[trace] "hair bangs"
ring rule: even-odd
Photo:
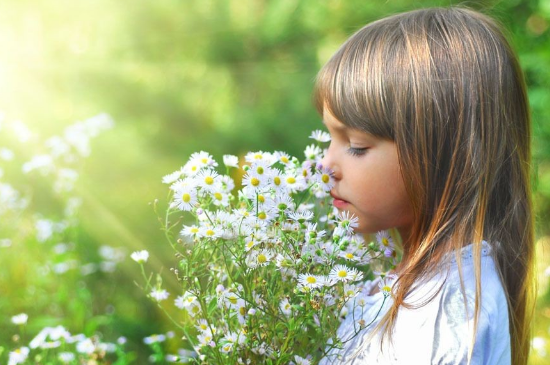
[[[366,132],[378,137],[394,140],[394,104],[391,92],[395,77],[390,77],[395,67],[388,63],[386,56],[389,51],[388,39],[380,35],[373,26],[376,22],[368,25],[361,29],[345,42],[318,73],[314,91],[314,102],[318,112],[322,115],[325,108],[338,120],[349,127]]]

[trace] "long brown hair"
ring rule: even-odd
[[[393,15],[366,25],[350,37],[319,72],[315,90],[316,107],[320,113],[326,108],[343,124],[396,142],[403,177],[415,216],[410,239],[403,249],[403,262],[392,307],[382,321],[385,335],[390,335],[400,306],[411,306],[404,300],[414,286],[435,274],[442,256],[449,252],[457,252],[457,260],[460,266],[459,250],[466,244],[473,243],[476,285],[474,328],[480,311],[481,240],[493,243],[492,253],[508,299],[512,364],[527,364],[530,344],[530,328],[534,299],[534,239],[530,181],[530,114],[525,83],[517,58],[507,40],[503,25],[489,16],[461,5],[445,8],[428,8]]]

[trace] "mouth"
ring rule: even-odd
[[[336,208],[341,209],[345,208],[349,203],[341,198],[337,195],[331,191],[330,194],[333,198],[333,204]]]

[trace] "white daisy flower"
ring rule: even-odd
[[[261,151],[256,151],[258,152],[250,152],[245,155],[245,161],[251,163],[255,162],[256,161],[263,160],[268,162],[268,165],[272,165],[275,161],[275,160],[274,156],[270,153],[265,152]]]
[[[288,212],[296,210],[295,209],[295,204],[292,198],[287,194],[282,193],[278,193],[277,195],[276,193],[273,203],[274,207],[280,211]]]
[[[149,255],[148,251],[144,250],[140,250],[142,251],[136,251],[131,254],[131,258],[135,261],[139,263],[143,263],[147,262]]]
[[[257,205],[259,209],[270,209],[274,208],[274,202],[273,200],[268,194],[264,193],[257,193],[254,199],[254,205],[258,204]]]
[[[311,363],[311,361],[306,358],[303,358],[297,355],[296,354],[294,358],[296,365],[310,365]]]
[[[237,300],[237,303],[234,309],[237,314],[238,320],[241,325],[245,325],[246,323],[246,318],[248,314],[248,310],[244,299],[241,298]]]
[[[276,151],[274,154],[274,156],[278,162],[286,166],[287,165],[292,161],[292,157],[286,153],[281,151]]]
[[[229,206],[229,194],[225,193],[222,188],[217,190],[213,191],[212,195],[212,201],[216,206],[220,206],[225,207]]]
[[[146,337],[143,340],[144,343],[148,345],[156,343],[158,343],[166,341],[166,336],[163,334],[153,334],[153,335]]]
[[[169,207],[173,208],[177,208],[183,211],[191,211],[196,205],[198,201],[197,194],[196,190],[192,187],[187,186],[185,187],[181,187],[175,191],[174,196],[174,200]]]
[[[232,342],[226,342],[222,344],[221,348],[221,352],[224,353],[228,353],[232,351],[233,349],[234,343]]]
[[[26,324],[28,319],[28,315],[24,313],[23,313],[16,315],[11,318],[12,323],[16,325],[24,325]]]
[[[328,168],[322,168],[318,170],[317,170],[313,178],[314,180],[319,186],[323,191],[328,192],[334,187],[334,180],[332,170]]]
[[[311,161],[304,161],[302,164],[301,168],[298,170],[301,177],[306,183],[310,181],[313,176],[314,170],[317,170],[314,168],[316,164]]]
[[[158,288],[151,290],[150,296],[156,300],[158,302],[159,302],[168,298],[169,294],[166,290]]]
[[[194,178],[190,177],[188,178],[178,179],[170,185],[170,189],[175,192],[184,188],[193,188],[193,189],[197,187],[197,183]]]
[[[225,166],[229,167],[233,167],[238,168],[239,166],[239,160],[237,156],[233,155],[223,155],[223,162]]]
[[[295,192],[304,190],[307,186],[304,179],[295,175],[294,173],[288,173],[284,176],[282,181],[285,187],[288,191],[293,193]]]
[[[199,341],[199,347],[203,347],[207,346],[214,345],[214,343],[212,340],[213,337],[211,333],[205,332],[206,333],[202,333],[197,336],[197,340]]]
[[[184,309],[188,312],[191,317],[195,317],[196,315],[200,313],[200,305],[198,301],[197,297],[188,292],[185,293],[185,294],[176,298],[174,302],[175,306],[180,309]]]
[[[248,171],[249,174],[260,176],[264,176],[266,177],[270,176],[272,171],[271,170],[269,162],[265,160],[258,160],[251,163],[250,168]]]
[[[310,161],[315,161],[315,162],[321,159],[323,151],[320,147],[312,144],[312,145],[307,146],[304,152],[306,159]]]
[[[248,197],[253,198],[256,194],[256,193],[264,188],[268,180],[268,177],[264,175],[259,175],[249,170],[243,177],[242,181],[242,185],[248,188],[248,192],[252,194]]]
[[[235,183],[233,179],[230,176],[226,175],[222,175],[220,180],[223,188],[227,193],[230,193],[235,187]]]
[[[182,170],[178,170],[174,172],[163,177],[162,182],[165,184],[169,184],[173,183],[179,179],[182,175]]]
[[[75,357],[74,353],[68,352],[62,352],[58,354],[58,358],[62,363],[66,364],[70,363],[74,361]]]
[[[28,347],[22,347],[10,352],[9,355],[8,365],[14,365],[24,363],[26,360],[30,351]]]
[[[203,190],[209,192],[214,192],[217,188],[217,182],[220,180],[219,175],[215,170],[209,169],[202,169],[196,176],[196,182],[199,187]]]
[[[322,238],[326,235],[326,231],[325,230],[317,231],[317,223],[306,222],[306,227],[305,236],[306,240],[314,241],[313,242]]]
[[[293,212],[289,214],[289,218],[299,223],[303,223],[310,220],[314,217],[314,213],[306,210],[306,211],[297,212]]]
[[[350,261],[357,262],[359,262],[362,258],[364,256],[365,252],[364,250],[357,250],[356,248],[352,247],[348,247],[346,250],[342,251],[338,254],[338,256]]]
[[[344,286],[344,291],[343,296],[346,298],[352,298],[356,296],[360,293],[360,289],[357,285],[353,284],[348,284],[347,282]]]
[[[289,316],[292,314],[292,307],[287,297],[282,299],[279,305],[279,307],[281,311],[284,315]]]
[[[205,165],[201,163],[198,160],[190,159],[182,168],[181,170],[183,175],[188,176],[194,176],[198,174]]]
[[[268,182],[270,187],[274,189],[277,193],[278,192],[286,191],[286,184],[284,183],[285,177],[285,175],[281,170],[277,169],[273,169],[272,168],[270,177]]]
[[[393,251],[394,245],[394,243],[388,231],[378,231],[376,235],[376,239],[379,246],[380,251],[384,252],[389,249]]]
[[[314,130],[309,137],[321,143],[328,142],[331,140],[330,134],[324,131],[320,130]]]
[[[259,209],[257,213],[253,215],[257,220],[268,223],[272,221],[278,217],[278,211],[274,209],[269,209],[269,207],[262,207],[262,209]]]
[[[246,237],[244,241],[245,242],[245,246],[244,247],[247,252],[255,246],[259,244],[260,242],[254,235],[250,235]]]
[[[353,268],[346,267],[345,265],[336,265],[329,274],[329,278],[334,282],[340,281],[344,282],[361,280],[363,276],[357,269]]]
[[[318,288],[326,285],[327,281],[326,277],[318,275],[308,274],[300,274],[298,277],[298,283],[302,286],[311,289]]]
[[[387,297],[392,295],[392,293],[394,284],[396,280],[396,276],[391,274],[383,276],[378,284],[380,290],[386,298]]]
[[[208,225],[204,225],[200,227],[199,226],[199,231],[196,237],[203,238],[216,239],[220,237],[223,233],[223,229],[219,227]]]
[[[243,344],[245,339],[245,338],[244,334],[238,334],[233,332],[229,332],[223,337],[221,341],[222,343],[222,349],[221,347],[222,352],[227,353],[232,351],[233,347],[237,344]]]
[[[259,251],[254,251],[248,255],[247,260],[248,267],[249,266],[253,268],[256,268],[260,266],[265,266],[269,264],[274,256],[273,252],[269,250],[261,250]]]
[[[90,355],[91,354],[96,350],[96,346],[94,344],[91,340],[92,339],[86,339],[77,343],[76,348],[77,352]]]
[[[195,225],[190,225],[192,226],[183,226],[185,227],[181,230],[180,235],[188,237],[196,237],[199,233],[200,229],[199,227]]]
[[[359,219],[349,212],[347,211],[339,211],[337,215],[336,220],[338,227],[344,230],[348,233],[352,233],[354,228],[356,228],[359,226],[358,221]]]
[[[205,319],[200,319],[196,321],[195,327],[198,331],[203,332],[210,330],[210,326],[207,320]]]
[[[210,154],[204,151],[199,151],[201,152],[196,152],[191,155],[190,160],[195,162],[199,164],[203,167],[217,167],[218,165],[217,163]]]

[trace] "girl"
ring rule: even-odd
[[[393,285],[391,297],[384,301],[384,291],[372,294],[363,310],[348,314],[340,328],[341,349],[334,349],[322,360],[322,364],[527,364],[533,299],[533,223],[530,184],[530,116],[524,80],[516,57],[497,22],[484,14],[462,7],[423,9],[395,15],[368,24],[345,42],[319,73],[315,92],[316,104],[331,135],[331,143],[323,163],[334,171],[335,185],[331,192],[337,209],[349,211],[359,217],[359,232],[370,233],[395,227],[402,238],[403,259],[393,273],[397,279]],[[355,335],[354,328],[372,321],[373,325]]]

